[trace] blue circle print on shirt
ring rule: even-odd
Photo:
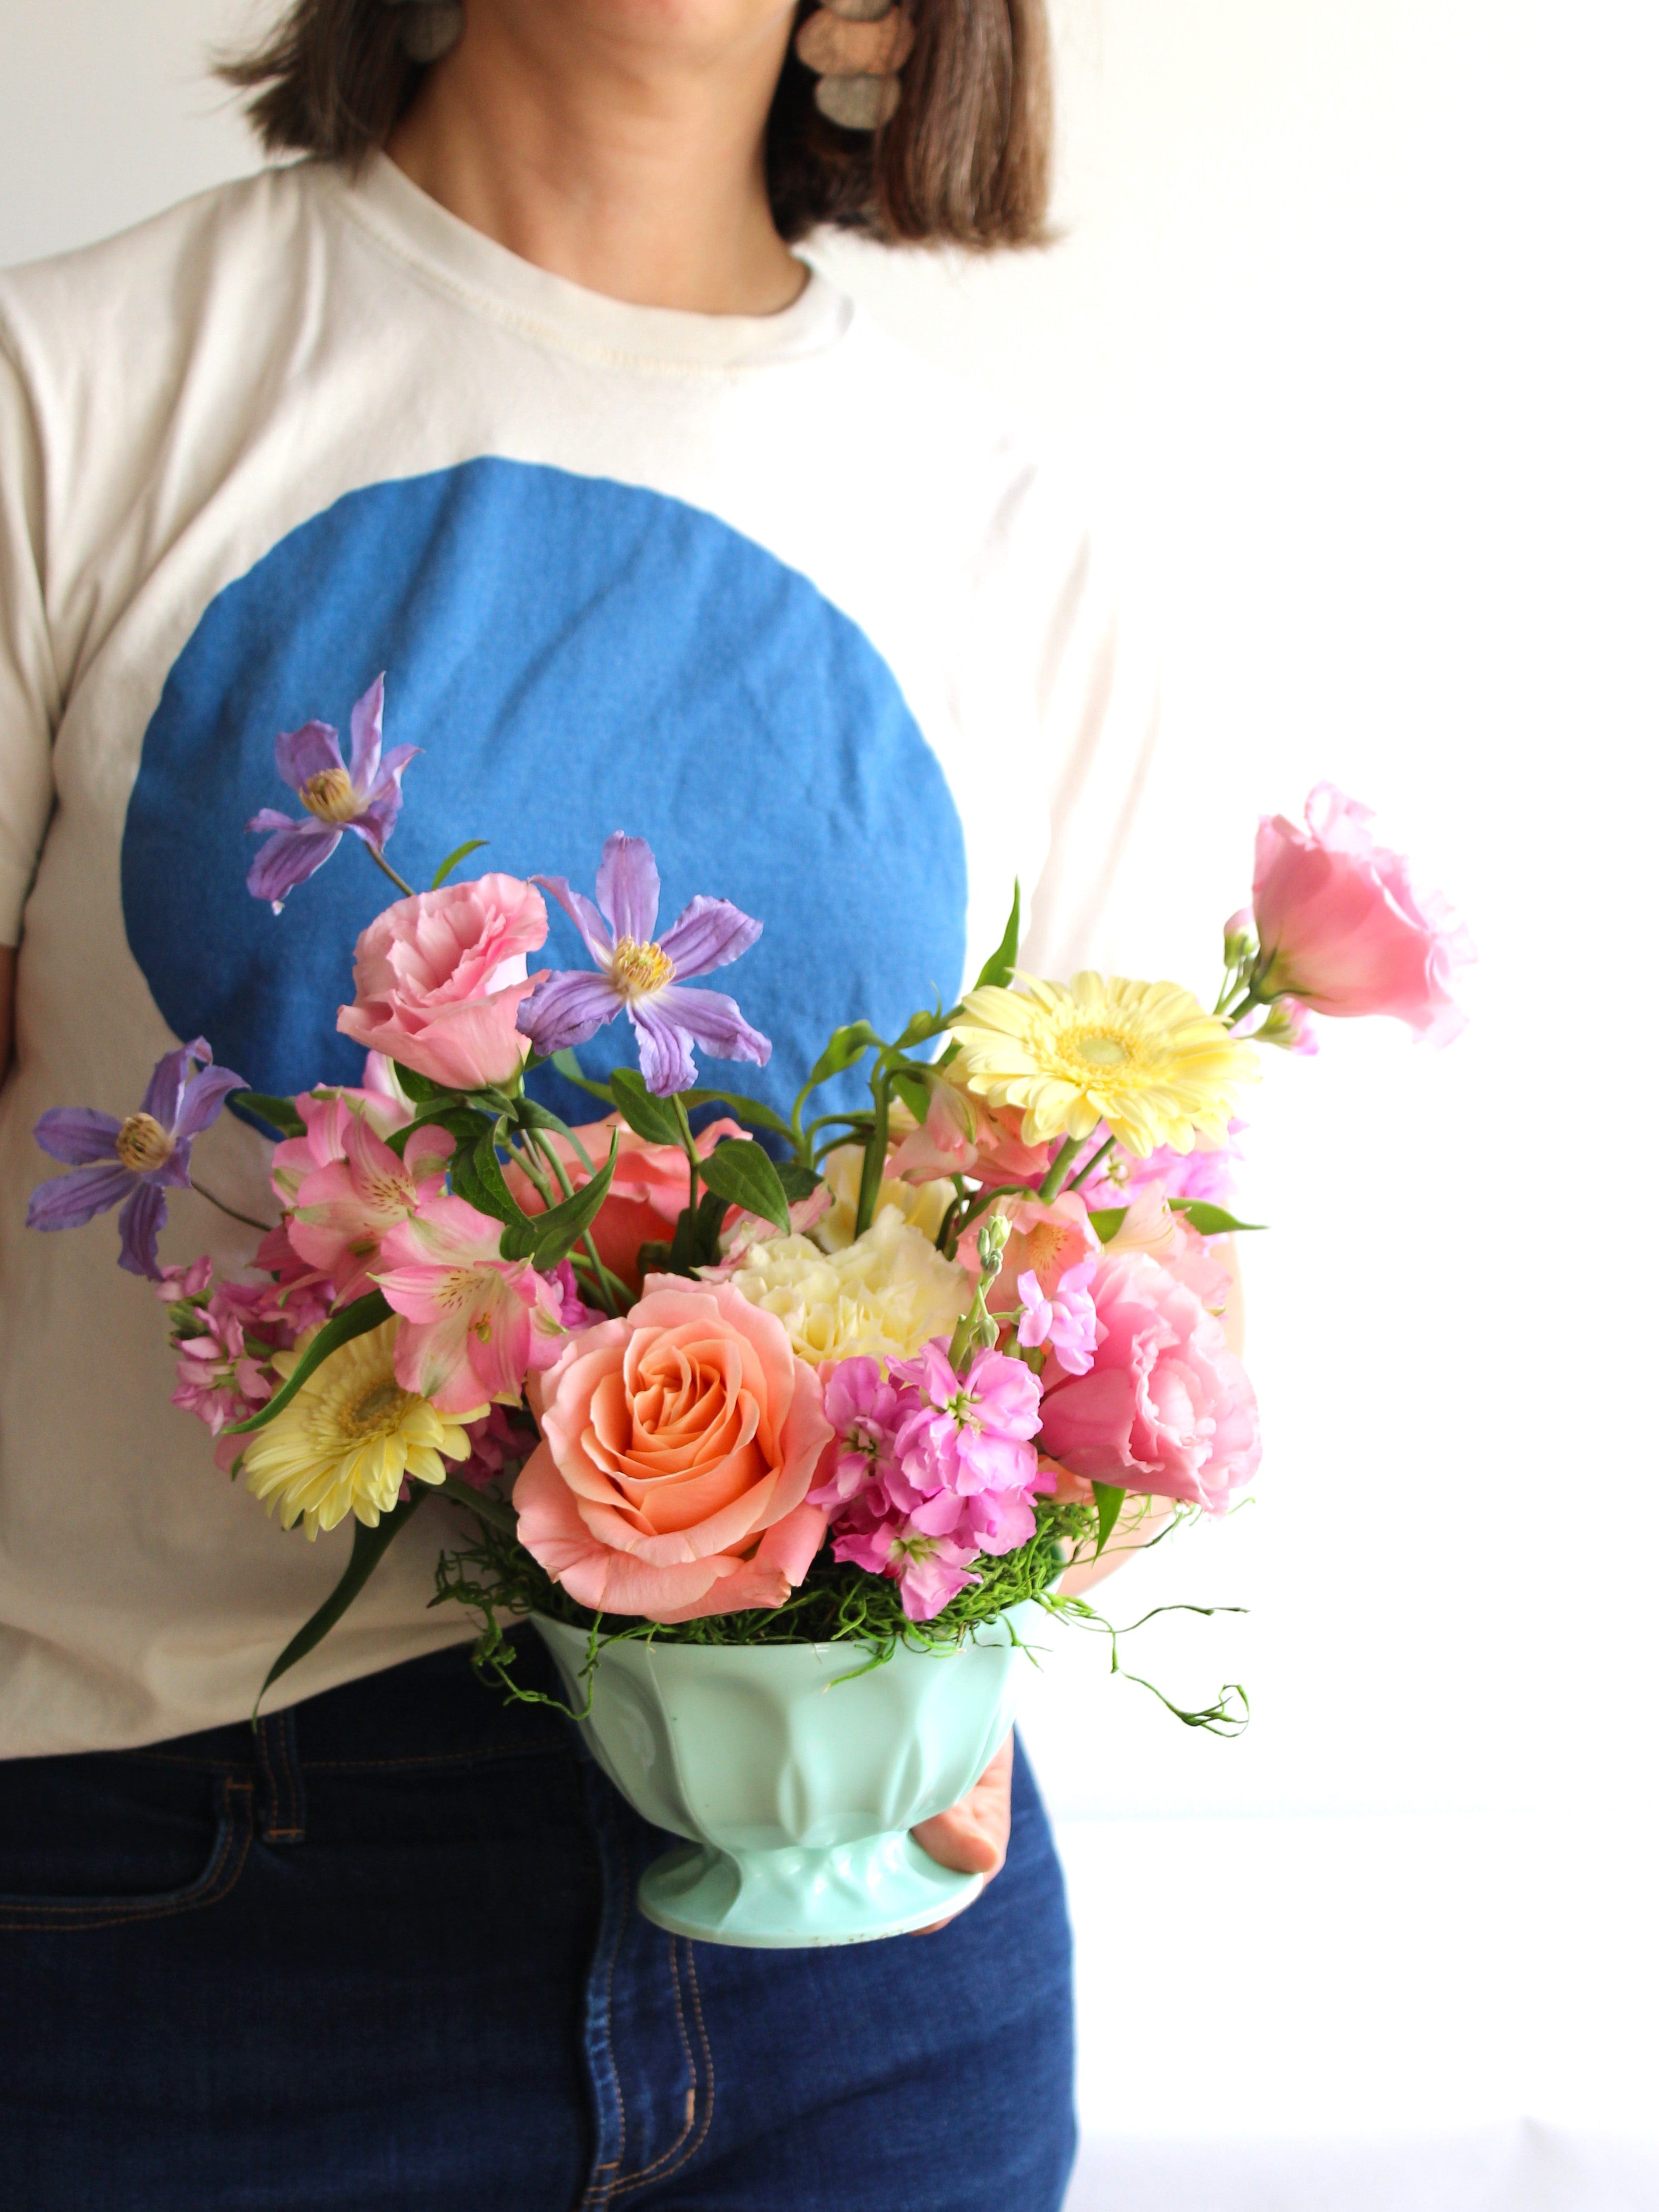
[[[258,1090],[278,1093],[362,1079],[362,1052],[336,1030],[357,933],[394,894],[357,840],[349,836],[276,916],[245,889],[255,844],[243,825],[262,805],[301,811],[274,769],[273,738],[313,717],[346,730],[351,702],[386,672],[386,743],[418,744],[388,859],[417,887],[465,837],[489,841],[459,872],[560,873],[589,893],[604,837],[618,828],[650,840],[663,877],[662,928],[695,893],[728,897],[765,925],[757,946],[711,978],[775,1043],[766,1072],[700,1058],[700,1076],[787,1106],[831,1025],[864,1017],[890,1036],[915,1008],[955,994],[963,969],[966,872],[961,825],[945,778],[886,665],[860,630],[800,574],[711,515],[649,490],[497,458],[355,491],[295,531],[212,601],[169,675],[145,738],[123,840],[122,890],[127,938],[163,1017],[181,1039],[199,1034]],[[574,927],[550,899],[550,939],[531,969],[588,966]],[[590,1073],[635,1060],[627,1022],[616,1021],[580,1050]],[[595,1104],[545,1069],[534,1087],[563,1115],[586,1120]]]

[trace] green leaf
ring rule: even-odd
[[[306,1126],[291,1099],[245,1090],[232,1094],[228,1103],[232,1110],[243,1119],[259,1121],[287,1138],[304,1135]]]
[[[792,1158],[775,1163],[774,1167],[787,1200],[792,1206],[811,1196],[823,1180],[822,1176]]]
[[[568,1082],[605,1101],[608,1106],[613,1103],[611,1091],[606,1085],[594,1081],[584,1073],[573,1051],[567,1048],[556,1051],[550,1055],[551,1065]]]
[[[434,891],[441,886],[455,866],[473,852],[483,848],[489,842],[482,839],[472,839],[464,842],[454,849],[441,864],[433,878],[431,888]]]
[[[1088,1218],[1103,1244],[1109,1243],[1123,1223],[1128,1209],[1125,1206],[1091,1211]]]
[[[282,1412],[321,1363],[345,1344],[387,1321],[392,1311],[383,1294],[378,1289],[357,1299],[323,1325],[281,1389],[253,1415],[240,1423],[229,1425],[223,1433],[241,1434],[263,1427]]]
[[[487,1126],[481,1115],[444,1097],[422,1108],[412,1120],[386,1139],[390,1148],[402,1158],[410,1139],[420,1128],[434,1126],[446,1129],[456,1141],[458,1158],[464,1151],[475,1144]]]
[[[925,1121],[931,1102],[931,1091],[928,1081],[908,1068],[902,1068],[893,1072],[891,1079],[893,1090],[919,1124]]]
[[[702,1179],[708,1188],[730,1202],[761,1216],[782,1231],[788,1227],[788,1202],[775,1165],[761,1146],[751,1139],[727,1140],[721,1142],[702,1164]]]
[[[479,1211],[512,1228],[526,1222],[527,1218],[506,1183],[495,1148],[505,1124],[499,1118],[492,1130],[485,1133],[468,1152],[458,1152],[451,1162],[450,1178],[455,1191]]]
[[[1219,1206],[1197,1200],[1178,1198],[1170,1201],[1172,1210],[1182,1212],[1192,1227],[1205,1237],[1261,1230],[1267,1226],[1240,1221]]]
[[[611,1072],[611,1093],[627,1125],[647,1141],[679,1147],[684,1140],[678,1115],[669,1103],[651,1094],[637,1071],[620,1067]]]
[[[1018,883],[1016,878],[1012,904],[1000,943],[980,972],[975,988],[994,986],[1006,988],[1012,978],[1019,937],[1020,896]]]
[[[867,1022],[861,1020],[835,1029],[809,1075],[805,1089],[811,1091],[851,1066],[866,1049],[882,1049],[884,1042]]]
[[[1092,1485],[1097,1516],[1097,1553],[1103,1551],[1116,1523],[1125,1499],[1125,1490],[1095,1480]]]
[[[398,1080],[405,1094],[410,1100],[418,1103],[438,1097],[442,1087],[431,1079],[404,1066],[401,1063],[394,1063],[398,1069]]]
[[[394,1505],[373,1528],[361,1522],[354,1522],[354,1540],[350,1560],[331,1595],[289,1642],[270,1668],[255,1702],[253,1717],[257,1718],[260,1703],[273,1684],[319,1644],[349,1608],[362,1589],[390,1544],[424,1498],[424,1487],[416,1489],[407,1501]]]
[[[538,1270],[547,1271],[564,1259],[592,1224],[609,1192],[618,1152],[619,1133],[613,1131],[609,1157],[592,1179],[544,1216],[532,1218],[541,1231],[532,1256]]]
[[[526,1129],[546,1129],[563,1137],[571,1146],[584,1170],[591,1175],[593,1171],[593,1163],[586,1146],[571,1127],[556,1115],[527,1097],[521,1097],[517,1103],[517,1118],[520,1126]]]
[[[793,1133],[788,1122],[763,1103],[731,1091],[699,1086],[678,1094],[688,1110],[704,1103],[717,1101],[731,1105],[740,1117],[753,1125],[769,1129],[793,1141]]]

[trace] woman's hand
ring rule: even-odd
[[[15,948],[0,947],[0,1083],[3,1081],[9,1066],[13,1037],[16,951]]]
[[[1010,1833],[1013,1739],[1012,1729],[973,1789],[957,1804],[917,1826],[911,1832],[925,1851],[941,1864],[955,1871],[994,1877],[1005,1862]],[[943,1920],[917,1933],[932,1933],[949,1923]]]

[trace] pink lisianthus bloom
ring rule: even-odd
[[[694,1286],[653,1275],[633,1310],[573,1336],[538,1386],[544,1442],[520,1474],[514,1493],[521,1542],[580,1605],[668,1623],[781,1603],[801,1580],[824,1537],[825,1515],[807,1496],[830,1433],[817,1376],[794,1355],[781,1322],[722,1282]]]
[[[1097,1334],[1097,1317],[1091,1292],[1096,1267],[1091,1258],[1067,1269],[1048,1296],[1036,1273],[1029,1270],[1018,1275],[1018,1287],[1022,1306],[1017,1333],[1019,1344],[1027,1348],[1048,1347],[1060,1367],[1074,1375],[1087,1373],[1092,1366]]]
[[[1220,1324],[1197,1294],[1149,1253],[1107,1248],[1098,1261],[1091,1292],[1098,1330],[1094,1360],[1087,1374],[1054,1376],[1042,1399],[1042,1451],[1078,1477],[1221,1510],[1256,1471],[1261,1449],[1255,1398],[1242,1364],[1226,1345]]]
[[[1403,857],[1374,842],[1370,812],[1327,783],[1316,787],[1306,804],[1306,833],[1283,817],[1262,818],[1256,842],[1252,901],[1261,952],[1254,979],[1261,996],[1291,995],[1316,1012],[1341,1018],[1387,1013],[1407,1023],[1421,1038],[1443,1045],[1457,1035],[1467,1021],[1450,995],[1455,970],[1474,957],[1472,941],[1438,895],[1414,893]]]
[[[346,1112],[340,1130],[342,1157],[309,1172],[298,1184],[288,1225],[290,1244],[301,1259],[331,1277],[338,1298],[348,1302],[368,1290],[386,1237],[395,1226],[408,1220],[441,1193],[454,1141],[448,1133],[431,1125],[416,1130],[401,1157],[371,1128],[368,1114]]]
[[[548,932],[545,904],[534,887],[504,873],[492,873],[402,900],[386,909],[358,938],[354,963],[355,1003],[340,1009],[337,1027],[362,1045],[437,1083],[461,1091],[507,1081],[517,1075],[530,1046],[516,1028],[519,1009],[538,980],[527,976],[526,955],[544,944]]]
[[[584,1186],[608,1156],[613,1133],[618,1136],[617,1156],[611,1187],[590,1231],[603,1263],[636,1294],[643,1283],[638,1255],[644,1243],[668,1241],[690,1195],[690,1167],[680,1147],[647,1141],[614,1116],[572,1130],[582,1151],[556,1132],[545,1133],[575,1190]],[[544,1211],[544,1200],[516,1162],[508,1162],[503,1170],[509,1188],[523,1211],[532,1215]],[[700,1158],[706,1158],[723,1138],[741,1138],[744,1133],[735,1121],[725,1116],[711,1123],[695,1140]]]
[[[1212,1249],[1212,1242],[1193,1229],[1185,1216],[1171,1210],[1158,1184],[1139,1191],[1104,1249],[1114,1256],[1139,1251],[1151,1255],[1173,1276],[1197,1295],[1212,1312],[1220,1314],[1225,1308],[1234,1279],[1229,1268]]]
[[[386,1232],[374,1279],[402,1322],[394,1346],[394,1371],[401,1387],[427,1398],[440,1412],[471,1416],[492,1401],[517,1402],[529,1374],[550,1365],[566,1340],[564,1313],[571,1278],[542,1276],[528,1261],[507,1261],[500,1256],[501,1224],[456,1196],[439,1195]]]

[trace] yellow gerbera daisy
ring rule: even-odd
[[[1085,1140],[1103,1122],[1126,1150],[1140,1158],[1164,1146],[1188,1152],[1197,1133],[1224,1138],[1238,1086],[1258,1077],[1255,1054],[1184,989],[1170,982],[1146,983],[1085,971],[1074,975],[1070,988],[1021,975],[1021,990],[988,986],[968,994],[952,1034],[961,1046],[961,1063],[969,1088],[993,1105],[1023,1109],[1022,1141],[1038,1146],[1062,1134]]]
[[[307,1539],[337,1526],[349,1513],[371,1528],[396,1504],[404,1477],[437,1486],[451,1472],[445,1461],[465,1461],[471,1449],[463,1422],[486,1411],[455,1417],[438,1413],[428,1400],[402,1389],[393,1371],[396,1317],[332,1352],[304,1383],[291,1403],[264,1428],[253,1431],[241,1463],[249,1487],[289,1528],[302,1517]],[[314,1330],[273,1364],[284,1376],[295,1368]]]

